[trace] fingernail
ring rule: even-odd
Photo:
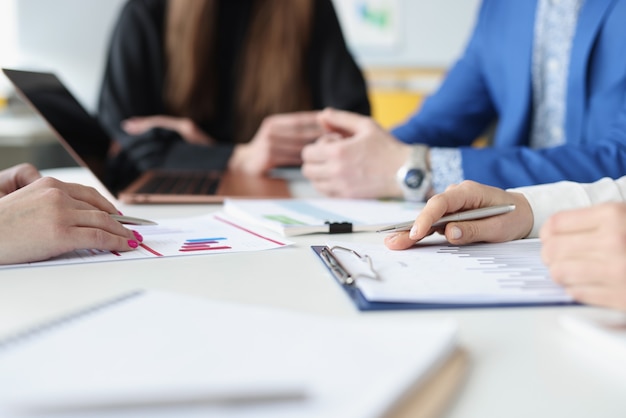
[[[133,249],[138,247],[139,245],[137,241],[133,240],[128,240],[127,242],[130,247],[133,248]]]
[[[462,230],[458,227],[454,226],[450,228],[451,239],[457,240],[461,238],[462,236]]]
[[[417,225],[413,225],[411,229],[410,230],[409,234],[409,238],[413,239],[417,239],[416,238],[418,234],[418,230]]]
[[[118,214],[121,216],[123,216],[123,213],[122,212],[118,210]]]
[[[138,232],[134,230],[132,231],[135,236],[139,242],[142,242],[143,240],[143,236]]]

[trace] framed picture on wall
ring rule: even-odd
[[[401,0],[333,0],[335,4],[348,44],[359,49],[388,49],[398,47],[401,41],[400,21],[401,11]]]

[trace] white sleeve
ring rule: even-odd
[[[586,184],[566,181],[555,183],[510,189],[507,191],[523,193],[533,210],[534,222],[532,230],[529,237],[537,237],[540,229],[543,224],[550,216],[559,211],[591,206],[595,204],[610,202],[621,202],[626,201],[626,175],[616,180],[605,178],[595,182]]]

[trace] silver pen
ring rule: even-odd
[[[507,205],[503,205],[487,207],[464,211],[445,216],[440,219],[431,226],[434,227],[438,227],[454,221],[462,221],[475,220],[489,217],[504,214],[512,211],[516,208],[514,204],[509,204]],[[414,223],[414,219],[413,221],[409,221],[384,227],[375,232],[392,232],[409,231]]]
[[[157,223],[153,221],[145,219],[135,217],[120,215],[111,214],[110,216],[115,220],[123,224],[134,225],[157,225]]]

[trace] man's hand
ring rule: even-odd
[[[392,234],[385,238],[385,244],[389,249],[400,250],[410,248],[418,241],[436,231],[443,232],[449,242],[456,245],[461,245],[476,242],[501,242],[524,238],[530,233],[533,225],[533,215],[529,203],[522,194],[508,192],[498,188],[487,186],[471,181],[465,181],[460,184],[449,186],[445,192],[432,197],[418,216],[411,231]],[[444,228],[435,229],[430,226],[445,215],[467,210],[499,205],[515,203],[516,209],[509,213],[479,220],[448,223]]]
[[[371,118],[348,112],[330,109],[326,109],[319,116],[320,122],[328,133],[320,138],[313,144],[306,146],[302,153],[303,164],[302,172],[319,192],[327,196],[353,198],[401,197],[402,192],[396,180],[396,172],[406,161],[410,152],[410,146],[401,143],[377,124]]]
[[[274,168],[282,166],[298,166],[302,164],[301,154],[304,146],[313,142],[324,132],[317,118],[318,112],[297,112],[293,113],[275,115],[265,118],[252,140],[246,144],[237,145],[229,162],[229,169],[255,175],[263,174]]]

